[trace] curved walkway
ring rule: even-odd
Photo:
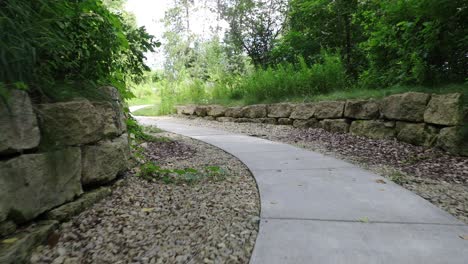
[[[197,139],[218,147],[237,157],[248,166],[257,182],[260,193],[261,205],[261,217],[259,233],[251,260],[253,264],[315,263],[320,264],[388,263],[427,264],[468,263],[468,241],[462,238],[468,235],[468,227],[453,217],[420,197],[380,176],[343,161],[314,152],[301,149],[289,145],[208,128],[196,127],[168,120],[154,118],[139,118],[140,123],[156,125],[162,129]]]

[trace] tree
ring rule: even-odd
[[[228,0],[223,3],[223,16],[228,22],[230,27],[224,42],[231,44],[239,49],[243,49],[248,54],[255,66],[266,67],[270,61],[270,57],[275,41],[281,34],[286,16],[288,4],[286,0]]]

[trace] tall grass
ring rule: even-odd
[[[270,102],[280,101],[290,97],[307,97],[330,92],[336,90],[340,90],[346,88],[346,76],[344,67],[338,55],[324,52],[322,55],[322,61],[309,67],[301,57],[298,64],[283,63],[275,67],[270,67],[266,69],[258,69],[241,81],[238,85],[238,89],[242,92],[245,103]]]

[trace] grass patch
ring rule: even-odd
[[[152,105],[138,110],[134,112],[133,111],[133,115],[138,116],[159,116],[160,114],[159,109],[160,111],[159,105]]]
[[[404,174],[398,171],[393,171],[389,176],[390,180],[391,180],[396,183],[400,185],[401,185],[407,182],[406,178]]]
[[[145,133],[149,133],[156,134],[164,132],[165,131],[155,126],[149,125],[151,126],[143,126],[143,130]]]

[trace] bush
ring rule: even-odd
[[[144,71],[148,69],[144,63],[144,52],[151,51],[157,44],[144,28],[137,28],[124,22],[124,18],[110,12],[100,0],[73,0],[69,1],[47,0],[5,0],[0,2],[0,89],[4,90],[10,87],[27,86],[31,92],[54,100],[60,100],[78,96],[89,97],[96,93],[95,86],[110,85],[118,88],[123,97],[127,98],[131,96],[126,84],[131,81],[139,81]]]

